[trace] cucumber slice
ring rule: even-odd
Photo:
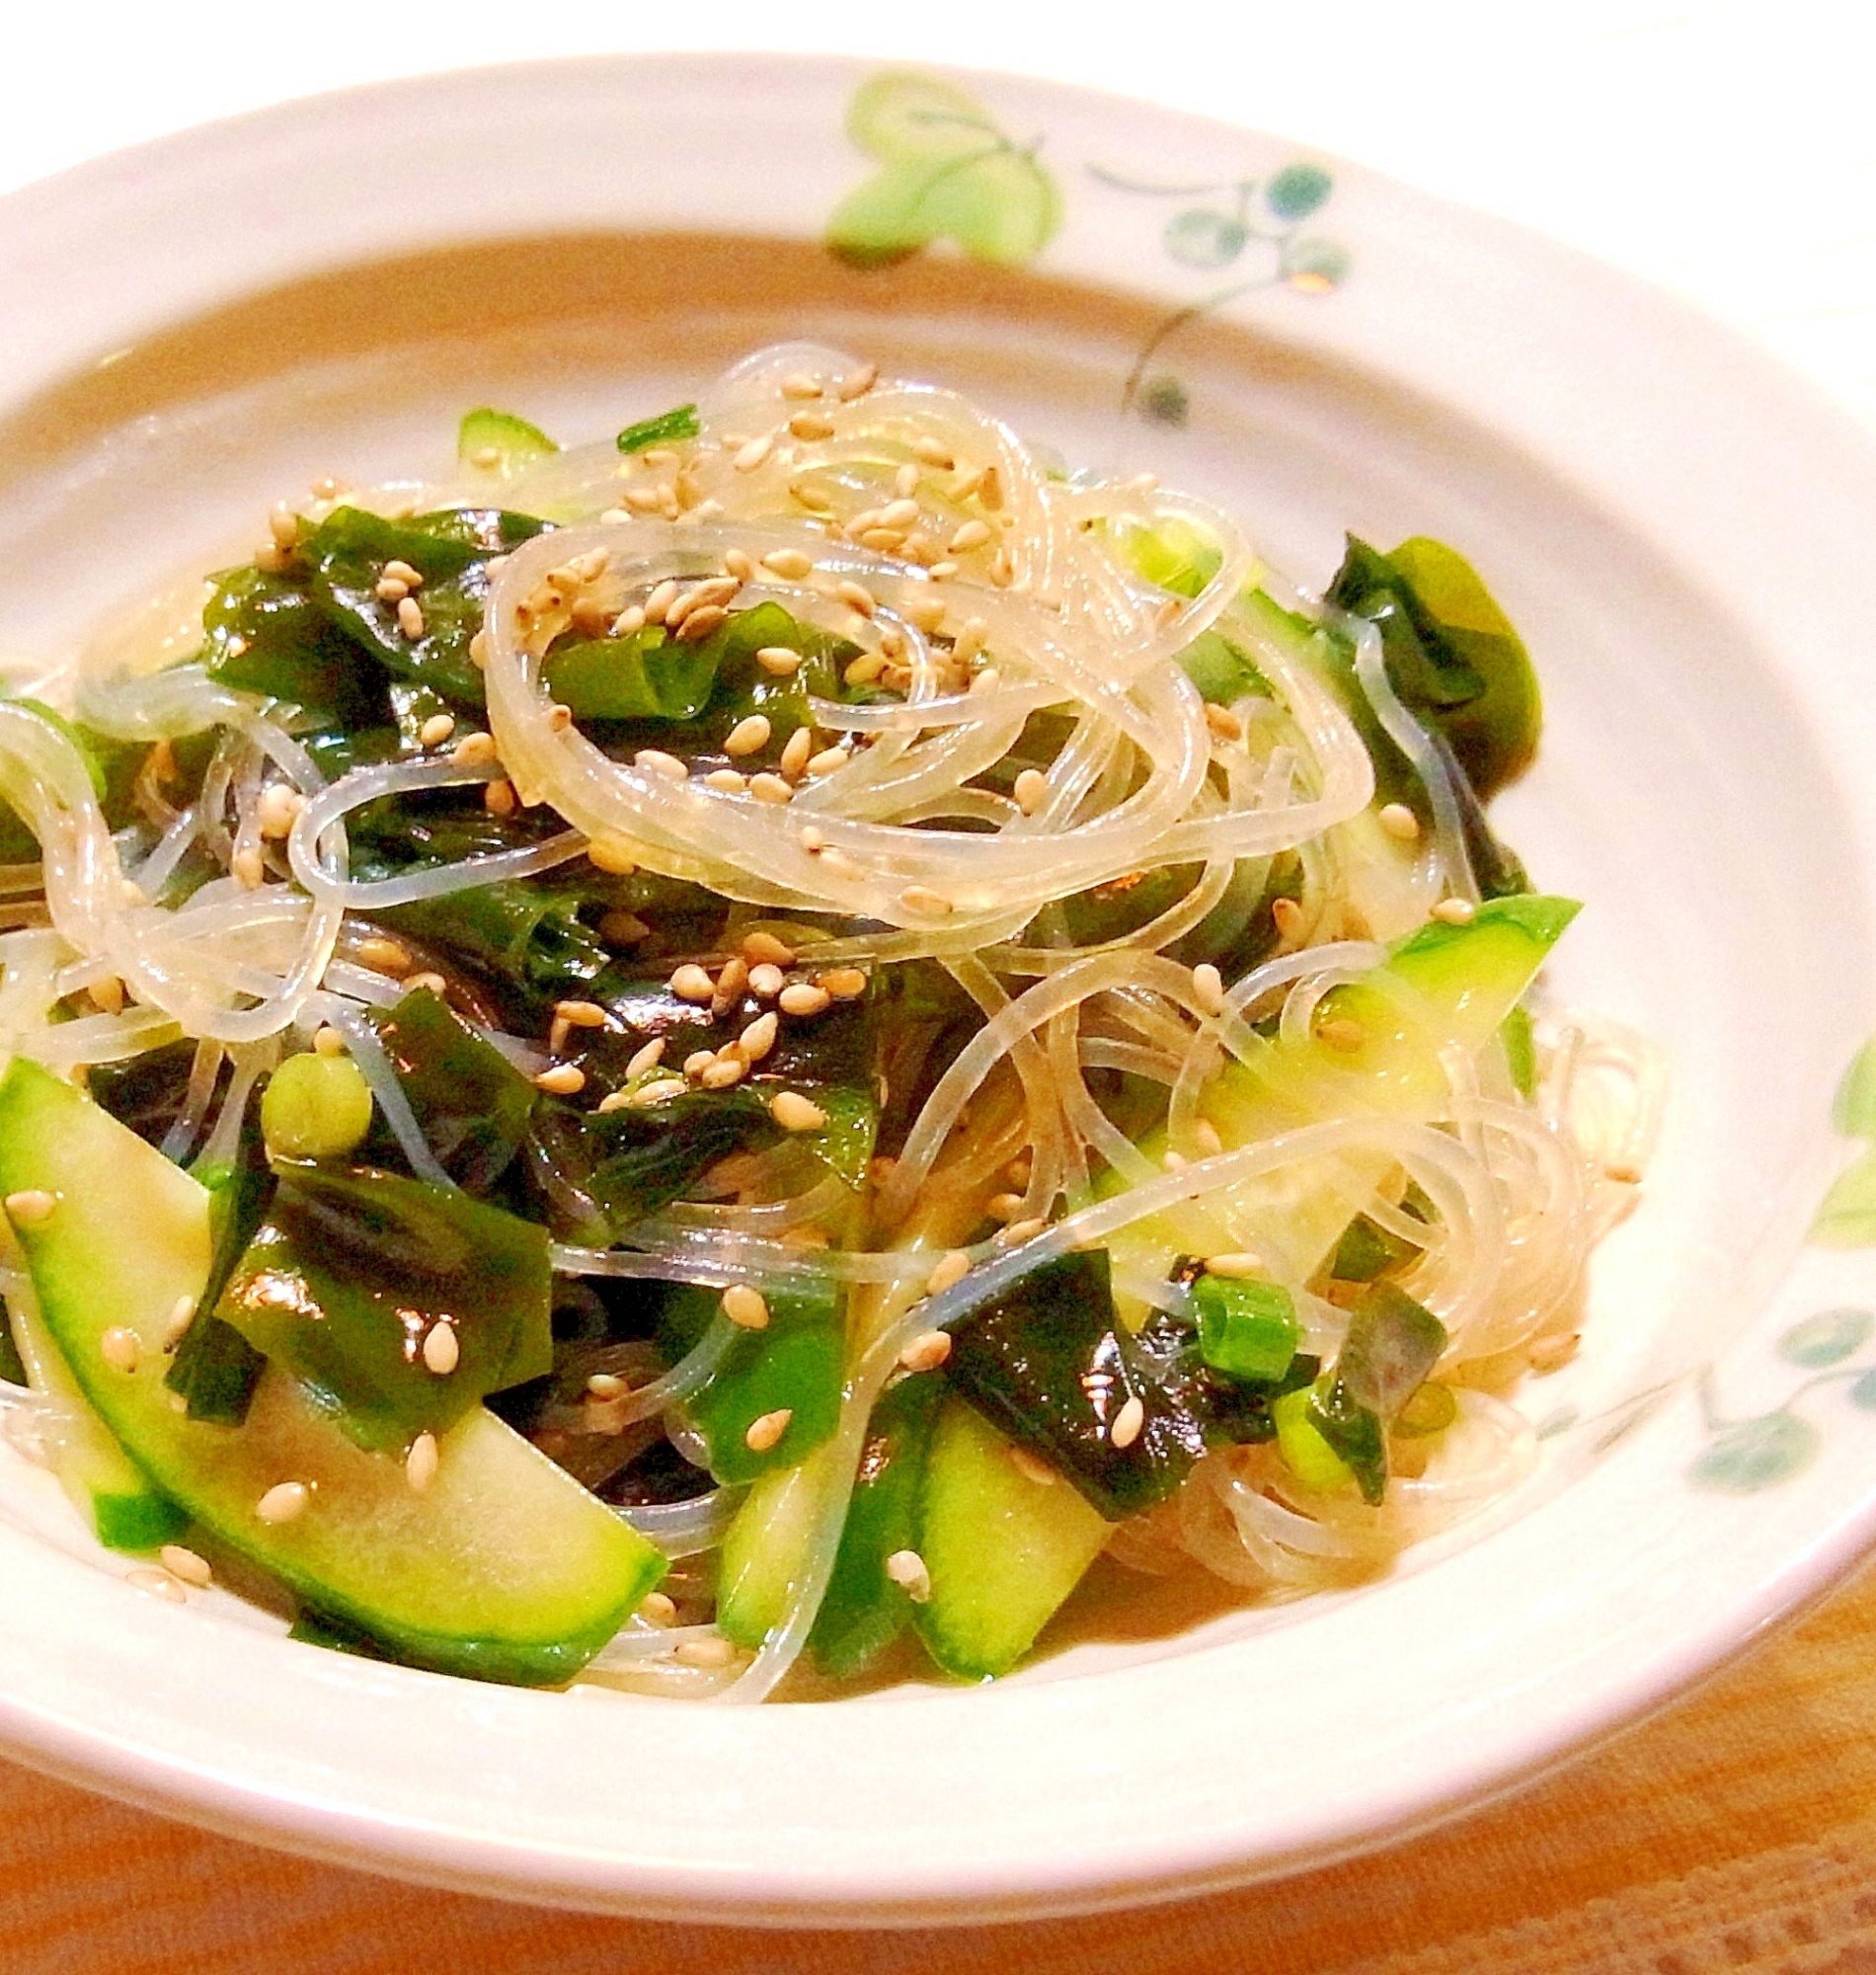
[[[848,1457],[837,1441],[822,1444],[796,1466],[766,1471],[755,1481],[731,1522],[719,1553],[716,1623],[725,1636],[741,1646],[756,1649],[786,1620],[821,1532],[835,1506],[844,1513],[846,1498],[840,1462]]]
[[[163,1340],[179,1298],[198,1296],[206,1283],[211,1249],[208,1192],[71,1086],[17,1058],[0,1081],[0,1195],[49,1194],[50,1212],[13,1216],[48,1333],[78,1386],[138,1467],[204,1526],[301,1596],[311,1608],[351,1622],[399,1659],[434,1670],[533,1686],[558,1683],[580,1670],[664,1573],[664,1558],[648,1542],[487,1410],[477,1409],[438,1439],[438,1470],[423,1494],[410,1488],[402,1460],[358,1448],[287,1374],[270,1366],[240,1427],[216,1426],[176,1412],[164,1384]],[[282,1481],[302,1484],[304,1509],[286,1521],[263,1522],[257,1505]]]
[[[1035,1480],[1016,1466],[1009,1442],[963,1400],[948,1400],[933,1429],[918,1505],[918,1549],[931,1579],[930,1599],[914,1611],[914,1624],[930,1656],[946,1671],[972,1680],[1001,1677],[1016,1665],[1103,1548],[1113,1528],[1066,1482]]]
[[[1491,1044],[1579,908],[1567,899],[1524,896],[1487,901],[1465,926],[1432,921],[1401,942],[1381,968],[1325,995],[1310,1035],[1268,1043],[1249,1064],[1229,1060],[1206,1087],[1200,1108],[1229,1151],[1321,1117],[1362,1110],[1413,1121],[1436,1117],[1448,1089],[1441,1052],[1451,1047],[1473,1054]],[[1256,1245],[1280,1280],[1305,1281],[1324,1264],[1361,1204],[1394,1165],[1390,1155],[1353,1151],[1334,1158],[1293,1165],[1229,1190],[1220,1200],[1234,1222],[1257,1228]],[[1117,1276],[1163,1276],[1177,1257],[1246,1245],[1215,1206],[1194,1201],[1130,1225],[1108,1243]],[[1323,1022],[1355,1024],[1355,1030],[1330,1030],[1339,1042],[1358,1032],[1358,1046],[1337,1048],[1321,1033]],[[1121,1314],[1135,1328],[1145,1314],[1144,1305],[1120,1298]],[[1157,1133],[1141,1149],[1156,1162],[1165,1146]]]
[[[59,1422],[55,1438],[48,1435],[53,1472],[104,1547],[127,1551],[149,1551],[181,1539],[188,1529],[188,1515],[155,1487],[126,1456],[84,1397],[47,1331],[30,1283],[19,1282],[7,1292],[7,1309],[30,1385],[55,1403]]]

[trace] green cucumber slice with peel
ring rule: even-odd
[[[437,1471],[422,1493],[412,1488],[402,1459],[358,1447],[290,1376],[270,1365],[241,1426],[219,1426],[176,1412],[164,1383],[164,1343],[181,1299],[198,1297],[207,1280],[211,1244],[208,1192],[77,1090],[21,1058],[0,1077],[0,1196],[50,1195],[49,1211],[11,1214],[47,1333],[75,1383],[139,1470],[207,1530],[295,1592],[310,1608],[354,1625],[394,1657],[431,1670],[531,1686],[564,1683],[592,1656],[664,1574],[665,1558],[649,1542],[491,1413],[478,1407],[437,1440]],[[272,1523],[258,1513],[263,1498],[289,1481],[306,1491],[300,1512]]]

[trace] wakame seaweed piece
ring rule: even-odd
[[[627,635],[573,643],[551,651],[542,668],[545,688],[579,720],[692,721],[704,712],[716,682],[719,655],[709,638],[694,644],[679,643],[661,625],[647,625]]]
[[[1524,643],[1469,565],[1453,551],[1428,537],[1414,537],[1385,556],[1350,535],[1344,562],[1329,587],[1329,602],[1377,625],[1389,681],[1411,712],[1445,736],[1480,802],[1487,802],[1527,767],[1535,751],[1541,724],[1541,699]]]
[[[1177,661],[1208,702],[1224,705],[1248,696],[1273,697],[1270,686],[1259,669],[1239,645],[1214,628],[1205,632],[1176,655]]]
[[[537,997],[552,998],[574,988],[587,988],[612,967],[615,957],[586,915],[590,902],[586,892],[545,880],[522,878],[464,887],[446,895],[383,908],[373,915],[382,924],[466,963],[494,980]],[[422,867],[422,863],[396,864],[372,856],[353,859],[358,878],[375,878]]]
[[[208,675],[220,684],[297,705],[348,730],[382,722],[385,713],[382,671],[362,655],[352,637],[336,623],[305,581],[249,565],[223,572],[212,579],[214,590],[202,612],[204,638],[201,659]]]
[[[436,992],[421,988],[372,1018],[400,1084],[422,1126],[427,1144],[449,1176],[471,1193],[487,1193],[508,1168],[524,1140],[538,1093],[530,1080],[457,1015]],[[403,1155],[380,1108],[360,1156],[372,1164],[400,1164]]]
[[[710,1470],[723,1485],[747,1483],[774,1469],[792,1467],[830,1438],[838,1422],[842,1394],[845,1347],[838,1286],[805,1273],[784,1284],[771,1284],[764,1293],[770,1320],[762,1330],[739,1329],[707,1384],[684,1405],[687,1418],[704,1443]],[[674,1361],[696,1341],[720,1308],[719,1293],[675,1285],[660,1327],[661,1348]],[[782,1411],[788,1415],[776,1441],[751,1448],[747,1435],[757,1420]]]
[[[656,445],[696,437],[700,431],[696,404],[687,402],[666,412],[629,426],[617,434],[616,444],[620,453],[633,454]]]
[[[184,1398],[189,1417],[226,1426],[244,1423],[264,1363],[263,1355],[216,1312],[223,1289],[265,1219],[275,1186],[258,1122],[259,1106],[251,1102],[233,1161],[217,1167],[197,1169],[194,1176],[209,1190],[210,1269],[195,1312],[176,1347],[164,1380],[167,1387]]]
[[[764,1101],[744,1083],[723,1091],[690,1090],[656,1106],[597,1112],[547,1100],[535,1106],[526,1143],[529,1178],[557,1237],[587,1246],[610,1248],[632,1226],[689,1189],[709,1165],[743,1146],[751,1134],[771,1134]]]
[[[0,692],[14,707],[25,708],[51,727],[80,753],[107,823],[115,830],[134,819],[129,791],[148,750],[144,745],[120,741],[75,723],[36,698],[17,698]],[[39,842],[26,822],[4,800],[0,800],[0,862],[23,863],[39,859]]]
[[[455,704],[482,707],[485,697],[481,672],[469,656],[470,639],[482,628],[489,585],[487,562],[541,532],[546,523],[502,510],[454,509],[397,523],[354,508],[341,507],[301,537],[299,553],[312,568],[312,588],[333,621],[347,631],[390,672],[430,687]],[[414,594],[424,622],[421,634],[412,638],[400,626],[398,605],[376,594],[387,561],[405,561],[425,579]]]
[[[187,1037],[120,1061],[92,1066],[86,1085],[95,1102],[150,1144],[159,1146],[184,1111],[198,1045]],[[226,1080],[226,1066],[218,1073],[218,1081]]]
[[[608,747],[623,755],[651,744],[690,760],[716,755],[731,730],[756,712],[771,722],[770,750],[778,750],[797,728],[810,723],[810,696],[838,700],[847,696],[842,673],[859,647],[795,618],[777,602],[766,601],[736,611],[696,645],[654,644],[641,632],[624,639],[563,644],[546,661],[546,679],[580,718],[617,720],[605,733]],[[625,697],[641,697],[631,672],[639,663],[652,674],[647,684],[668,704],[681,693],[693,701],[707,668],[711,683],[694,713],[680,716],[656,710],[625,710]],[[598,691],[606,676],[607,647],[622,647],[622,676],[614,685],[622,709],[615,715],[591,700],[587,712],[569,692]],[[796,672],[778,677],[755,663],[755,653],[770,646],[800,653],[805,661]],[[761,762],[743,759],[744,768]]]
[[[708,1470],[691,1464],[668,1439],[661,1437],[594,1489],[601,1500],[618,1507],[654,1506],[692,1500],[711,1491],[717,1484]]]
[[[266,1356],[291,1371],[360,1446],[401,1451],[421,1432],[443,1433],[488,1394],[550,1372],[552,1277],[546,1229],[493,1207],[416,1180],[368,1169],[340,1172],[296,1165],[282,1168],[266,1220],[244,1253],[216,1310]],[[455,1350],[432,1341],[439,1328]]]
[[[1387,1476],[1386,1429],[1419,1389],[1446,1346],[1446,1332],[1440,1319],[1393,1284],[1371,1283],[1353,1309],[1345,1344],[1329,1374],[1316,1382],[1307,1408],[1307,1421],[1352,1471],[1365,1501],[1373,1507],[1384,1499]]]
[[[1107,1252],[1096,1250],[1063,1255],[1037,1268],[950,1327],[954,1344],[944,1374],[960,1395],[1008,1436],[1057,1469],[1104,1518],[1118,1522],[1173,1493],[1208,1446],[1207,1424],[1176,1386],[1154,1380],[1115,1315]],[[1138,1397],[1145,1412],[1140,1430],[1125,1448],[1113,1445],[1112,1426],[1130,1399]]]
[[[868,1668],[909,1626],[914,1609],[908,1591],[886,1573],[887,1558],[916,1546],[919,1493],[932,1428],[948,1390],[944,1380],[926,1375],[908,1375],[886,1389],[868,1420],[850,1502],[830,1579],[810,1634],[808,1649],[823,1674],[846,1679]]]

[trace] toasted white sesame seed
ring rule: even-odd
[[[569,1096],[577,1094],[586,1087],[586,1078],[585,1070],[573,1064],[557,1064],[538,1073],[533,1080],[538,1087],[551,1094]]]
[[[255,1513],[265,1523],[276,1525],[290,1521],[302,1514],[308,1505],[310,1490],[306,1484],[298,1481],[285,1481],[270,1487],[257,1502]]]
[[[723,560],[726,574],[739,584],[752,580],[755,575],[756,566],[747,553],[740,548],[732,547],[724,552]]]
[[[998,1244],[1005,1247],[1019,1246],[1043,1233],[1049,1224],[1044,1218],[1035,1217],[1012,1222],[1000,1231],[996,1238]]]
[[[1222,1013],[1225,1005],[1223,983],[1219,970],[1212,963],[1203,963],[1194,967],[1192,975],[1194,997],[1205,1014],[1215,1016]]]
[[[667,1626],[673,1623],[677,1615],[676,1605],[665,1593],[654,1592],[647,1595],[638,1608],[638,1615],[650,1624]]]
[[[669,990],[680,999],[693,1002],[710,1000],[715,994],[715,985],[707,971],[696,963],[686,963],[675,970],[669,978],[668,985]]]
[[[1282,896],[1274,900],[1271,908],[1273,923],[1280,936],[1286,940],[1293,939],[1302,931],[1304,915],[1301,906],[1295,901]]]
[[[785,804],[792,801],[794,792],[790,783],[782,775],[764,772],[751,777],[748,791],[758,801],[771,804]]]
[[[1605,1163],[1602,1169],[1604,1177],[1615,1183],[1627,1185],[1639,1184],[1643,1176],[1641,1168],[1633,1162],[1617,1160]]]
[[[1205,1268],[1207,1273],[1226,1279],[1244,1280],[1264,1275],[1265,1266],[1261,1257],[1251,1251],[1233,1251],[1213,1255],[1206,1259]]]
[[[706,786],[719,793],[730,795],[746,794],[749,779],[739,771],[725,768],[711,771],[702,778]]]
[[[850,750],[841,745],[821,750],[811,756],[807,764],[807,774],[818,778],[833,774],[849,763],[851,756]]]
[[[974,694],[983,694],[995,690],[1000,683],[1000,674],[994,667],[985,667],[972,678],[969,690]]]
[[[650,929],[635,913],[621,909],[614,909],[603,914],[600,919],[598,929],[602,938],[609,944],[617,946],[628,946],[643,940],[649,935]]]
[[[976,657],[982,648],[987,637],[987,626],[982,619],[974,617],[967,620],[955,637],[951,656],[956,663],[967,663]]]
[[[785,984],[785,978],[780,969],[770,963],[763,962],[753,967],[750,972],[749,985],[751,991],[762,999],[774,999],[780,992]]]
[[[731,1087],[743,1079],[747,1070],[747,1064],[741,1056],[720,1053],[701,1072],[699,1080],[706,1089],[717,1090]]]
[[[491,765],[497,757],[497,747],[492,735],[476,730],[460,740],[451,750],[450,758],[454,763],[464,766]]]
[[[185,1295],[178,1298],[170,1311],[162,1333],[161,1348],[165,1354],[173,1353],[192,1324],[197,1309],[197,1301],[194,1296]]]
[[[685,1059],[682,1066],[684,1074],[691,1078],[697,1078],[717,1061],[717,1054],[714,1050],[706,1048],[693,1052]]]
[[[821,853],[825,847],[825,836],[819,828],[811,825],[803,828],[799,834],[799,839],[802,849],[811,855]]]
[[[782,395],[786,398],[809,401],[821,397],[821,385],[814,375],[805,371],[797,371],[784,376],[779,387]]]
[[[490,642],[486,631],[480,630],[472,635],[468,647],[468,655],[473,665],[479,670],[486,670],[490,651]]]
[[[739,1039],[739,1045],[745,1059],[750,1063],[760,1062],[771,1052],[778,1034],[778,1020],[775,1012],[767,1012],[755,1018],[743,1031]]]
[[[1413,810],[1404,804],[1396,802],[1383,805],[1377,813],[1377,821],[1385,833],[1402,841],[1414,841],[1420,836],[1420,824]]]
[[[575,717],[569,705],[556,702],[550,706],[547,722],[549,733],[564,733],[573,726]]]
[[[355,957],[362,966],[377,972],[400,978],[411,970],[412,960],[408,950],[394,940],[378,935],[371,935],[360,941],[355,951]]]
[[[675,579],[665,579],[655,586],[642,604],[646,623],[663,624],[665,620],[666,614],[679,593],[679,587]]]
[[[448,984],[440,973],[426,971],[410,975],[405,982],[405,987],[412,991],[426,990],[441,995],[445,993]]]
[[[607,1020],[606,1010],[599,1003],[584,999],[571,999],[558,1002],[555,1009],[556,1016],[577,1028],[602,1028]]]
[[[282,549],[289,549],[295,546],[299,537],[299,521],[297,516],[283,505],[278,505],[271,512],[269,517],[270,530],[276,545]]]
[[[1020,1214],[1023,1203],[1023,1195],[1011,1192],[1003,1192],[992,1196],[985,1202],[985,1210],[989,1217],[1003,1223],[1013,1221]]]
[[[589,1376],[586,1382],[586,1390],[594,1397],[607,1400],[624,1396],[630,1389],[628,1381],[616,1375],[605,1373],[596,1373]]]
[[[325,1057],[336,1057],[345,1053],[346,1039],[340,1031],[328,1025],[322,1025],[313,1035],[312,1042],[315,1053]]]
[[[915,458],[924,464],[942,471],[951,471],[955,464],[955,459],[950,449],[937,439],[927,436],[921,436],[913,441],[911,448]]]
[[[878,606],[871,592],[858,583],[844,578],[835,585],[834,595],[863,617],[871,617]]]
[[[659,1066],[663,1059],[666,1046],[665,1038],[660,1037],[646,1044],[633,1055],[627,1066],[627,1075],[634,1078],[643,1075]]]
[[[783,1407],[758,1416],[745,1431],[744,1442],[751,1451],[760,1453],[771,1450],[780,1442],[793,1417],[793,1408]]]
[[[419,743],[426,747],[435,747],[451,739],[455,729],[455,718],[451,714],[439,712],[427,719],[419,729]]]
[[[1184,1171],[1190,1163],[1187,1157],[1176,1149],[1168,1148],[1161,1154],[1160,1161],[1161,1169],[1166,1172],[1173,1173]]]
[[[1109,1431],[1110,1444],[1118,1450],[1125,1450],[1137,1440],[1144,1426],[1145,1414],[1143,1402],[1138,1395],[1131,1395],[1123,1404],[1115,1416]]]
[[[825,1111],[798,1092],[782,1091],[772,1098],[768,1107],[771,1117],[777,1125],[790,1132],[807,1132],[822,1130],[827,1121]]]
[[[590,840],[586,847],[586,854],[589,862],[597,869],[610,875],[629,876],[636,874],[638,867],[632,847],[622,839],[601,835]]]
[[[789,738],[779,758],[780,772],[789,777],[800,777],[815,752],[815,736],[811,727],[801,725]]]
[[[423,638],[426,628],[423,610],[414,597],[407,595],[397,602],[396,612],[399,629],[405,637],[414,641]]]
[[[884,1570],[889,1580],[902,1588],[913,1603],[922,1604],[929,1601],[932,1589],[930,1574],[922,1556],[914,1549],[901,1549],[892,1553],[885,1559]]]
[[[125,1003],[125,989],[122,982],[117,975],[107,975],[90,985],[87,992],[95,1007],[105,1014],[114,1015],[121,1013]]]
[[[795,438],[811,442],[832,437],[835,428],[833,421],[823,413],[817,411],[802,411],[791,416],[787,422],[787,430]]]
[[[175,1578],[198,1588],[206,1588],[212,1581],[212,1569],[208,1561],[192,1549],[183,1545],[171,1543],[163,1545],[159,1551],[160,1560],[164,1568]]]
[[[265,863],[262,851],[257,847],[250,845],[236,851],[232,860],[232,874],[247,889],[257,889],[265,878]]]
[[[783,988],[778,998],[781,1010],[789,1015],[806,1017],[819,1014],[829,1005],[830,997],[824,988],[807,983],[794,983]]]
[[[925,1286],[928,1294],[937,1295],[957,1284],[969,1273],[972,1265],[969,1252],[954,1248],[941,1257],[928,1276]]]
[[[1235,712],[1223,706],[1208,702],[1205,707],[1205,715],[1209,729],[1218,739],[1229,742],[1241,741],[1244,731],[1243,721]]]
[[[1209,1157],[1215,1156],[1222,1152],[1223,1145],[1216,1127],[1208,1119],[1200,1117],[1192,1129],[1193,1141],[1203,1155]]]
[[[899,903],[906,910],[922,916],[941,916],[949,914],[954,908],[953,902],[945,896],[927,887],[914,885],[905,888],[899,894]]]
[[[126,1573],[125,1581],[134,1588],[151,1593],[170,1602],[181,1603],[187,1602],[187,1593],[184,1587],[165,1571],[145,1567],[133,1569]]]
[[[1316,1022],[1315,1031],[1318,1038],[1331,1048],[1343,1053],[1352,1053],[1361,1049],[1367,1041],[1367,1029],[1358,1021],[1346,1018],[1331,1018]]]
[[[499,818],[506,818],[513,814],[517,806],[517,800],[512,783],[505,779],[496,779],[485,784],[483,792],[483,803],[486,811]]]
[[[743,958],[752,966],[764,964],[779,967],[793,966],[797,957],[795,951],[771,933],[758,929],[744,933],[741,942],[741,950]]]
[[[440,1320],[432,1323],[423,1336],[422,1355],[426,1367],[433,1376],[446,1377],[456,1369],[460,1356],[460,1347],[453,1324]]]
[[[141,1348],[139,1336],[135,1330],[125,1326],[115,1326],[105,1330],[99,1340],[100,1354],[111,1367],[124,1374],[133,1374],[137,1369]]]
[[[49,1218],[57,1204],[57,1198],[53,1193],[40,1189],[26,1189],[6,1196],[4,1204],[8,1219],[17,1226],[30,1226],[41,1224]]]
[[[887,660],[883,653],[865,653],[850,662],[843,674],[844,682],[850,685],[865,685],[877,681],[886,670]]]
[[[809,575],[814,566],[811,558],[803,551],[785,548],[770,552],[761,559],[763,568],[785,581],[799,581]]]
[[[861,969],[848,967],[829,970],[817,976],[816,984],[836,999],[852,999],[864,994],[867,987],[867,975]]]
[[[1048,780],[1042,771],[1031,768],[1021,772],[1016,779],[1013,794],[1018,807],[1024,816],[1035,815],[1046,800],[1048,792]]]
[[[714,1636],[684,1640],[673,1649],[673,1658],[685,1664],[714,1669],[726,1667],[734,1663],[738,1655],[736,1646],[727,1638]]]
[[[986,544],[992,538],[992,530],[986,523],[978,519],[972,519],[965,522],[954,532],[947,546],[949,554],[956,555],[966,553]]]
[[[1012,1464],[1028,1479],[1040,1485],[1053,1485],[1058,1478],[1055,1469],[1024,1447],[1011,1442],[1008,1448],[1008,1456]]]
[[[787,648],[779,647],[762,647],[755,654],[756,662],[762,670],[774,676],[789,676],[798,672],[803,662],[801,655]]]
[[[899,1353],[899,1364],[906,1370],[915,1373],[935,1370],[948,1361],[953,1348],[951,1335],[944,1330],[934,1329],[916,1334]]]
[[[758,751],[767,746],[771,737],[771,724],[766,716],[755,714],[743,719],[731,732],[724,742],[725,750],[733,756],[748,755]]]
[[[688,778],[688,768],[683,761],[663,750],[645,748],[634,754],[634,764],[643,770],[672,781],[681,781]]]
[[[738,1327],[750,1330],[760,1330],[768,1327],[770,1320],[769,1306],[760,1293],[748,1285],[739,1284],[726,1289],[722,1295],[721,1305],[724,1315]]]
[[[305,797],[286,783],[272,783],[263,793],[257,807],[257,818],[263,838],[278,840],[288,835],[306,805]]]
[[[654,1108],[675,1097],[685,1094],[687,1086],[681,1077],[666,1077],[649,1082],[628,1096],[628,1108]]]
[[[834,387],[837,397],[843,402],[851,402],[864,395],[873,388],[879,377],[878,365],[867,363],[848,373],[837,381]]]
[[[420,1433],[412,1443],[406,1457],[406,1476],[408,1485],[413,1492],[421,1494],[427,1490],[436,1473],[439,1459],[437,1444],[432,1434],[427,1431]]]
[[[729,612],[723,605],[706,604],[689,611],[675,633],[679,642],[687,645],[701,642],[728,621]]]
[[[1477,915],[1477,907],[1471,902],[1457,897],[1440,900],[1432,908],[1432,916],[1446,923],[1456,925],[1470,924]]]

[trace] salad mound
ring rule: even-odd
[[[313,1641],[468,1677],[751,1699],[916,1673],[996,1678],[1070,1625],[1093,1574],[1210,1574],[1243,1598],[1290,1598],[1357,1577],[1518,1486],[1536,1455],[1512,1391],[1574,1351],[1588,1254],[1635,1197],[1662,1093],[1645,1042],[1547,1002],[1538,976],[1578,906],[1536,892],[1485,807],[1536,754],[1541,699],[1520,636],[1459,554],[1421,536],[1384,553],[1356,538],[1319,597],[1270,571],[1228,514],[1153,480],[1058,471],[979,407],[810,344],[753,355],[699,400],[570,450],[510,413],[472,411],[442,483],[318,494],[275,511],[264,548],[195,592],[138,668],[61,661],[0,703],[1,1416],[151,1593],[186,1600],[230,1581]]]

